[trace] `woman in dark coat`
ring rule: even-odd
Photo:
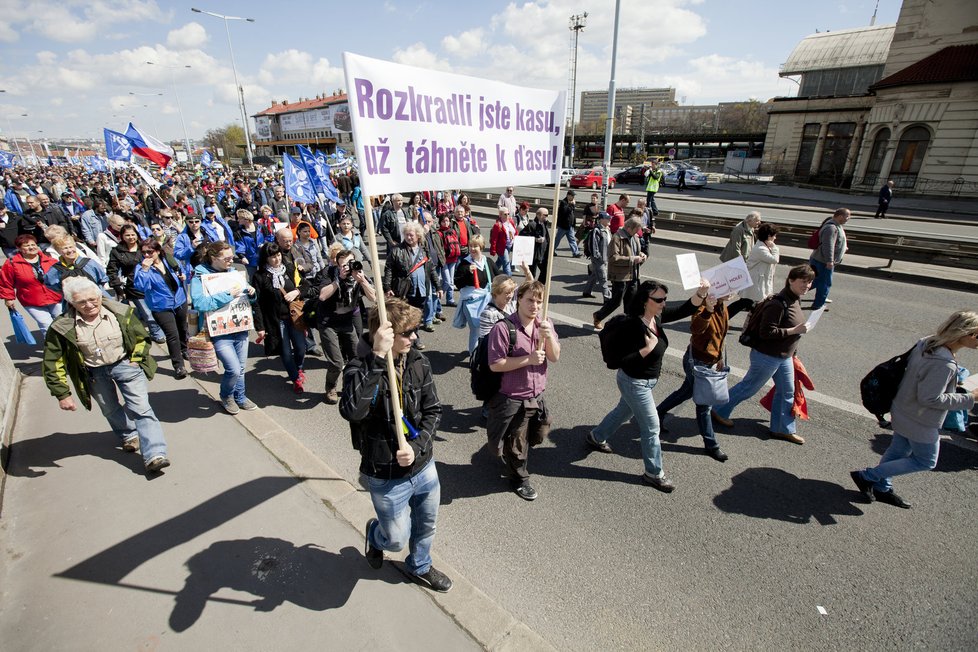
[[[305,333],[293,323],[290,313],[290,303],[302,296],[294,269],[284,264],[281,250],[278,243],[269,243],[262,249],[258,269],[253,276],[253,284],[257,292],[255,316],[256,331],[266,331],[264,342],[266,355],[279,355],[296,394],[303,394],[305,376],[303,369],[306,347]]]

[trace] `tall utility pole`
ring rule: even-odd
[[[580,31],[586,26],[587,12],[581,14],[571,16],[569,20],[569,28],[571,31],[571,63],[570,82],[571,90],[569,98],[569,109],[568,113],[570,122],[570,161],[568,167],[573,169],[574,165],[576,122],[576,83],[577,59],[579,36]]]
[[[621,0],[616,0],[615,7],[615,14],[613,34],[613,45],[609,86],[608,101],[605,135],[604,155],[602,169],[603,170],[601,192],[601,207],[607,207],[607,193],[609,177],[609,170],[611,159],[611,148],[613,136],[615,95],[615,84],[617,52],[619,31],[620,8]]]
[[[239,105],[245,134],[247,159],[250,167],[254,167],[250,130],[244,97],[243,88],[239,82],[237,74],[230,34],[228,23],[229,20],[245,20],[243,21],[254,23],[256,19],[233,16],[229,16],[195,8],[190,8],[193,13],[201,13],[222,19],[225,24],[230,56],[235,83],[236,90],[239,97]]]

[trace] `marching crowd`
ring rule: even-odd
[[[164,434],[148,400],[148,384],[156,370],[151,344],[164,346],[176,379],[221,365],[220,402],[230,415],[259,407],[247,395],[248,344],[253,329],[267,356],[279,356],[288,392],[308,392],[303,368],[307,354],[323,355],[327,368],[324,397],[348,422],[377,515],[367,525],[365,554],[370,565],[379,569],[385,552],[409,546],[408,569],[421,585],[447,592],[452,581],[430,565],[440,492],[432,445],[442,411],[422,336],[444,321],[468,331],[467,351],[475,394],[483,402],[489,451],[504,463],[512,491],[524,500],[536,500],[528,463],[531,448],[545,440],[553,419],[546,395],[550,367],[561,359],[561,344],[551,320],[542,318],[551,249],[567,239],[570,255],[590,259],[584,297],[599,295],[603,305],[592,315],[606,365],[615,371],[620,400],[582,442],[595,452],[612,453],[613,434],[630,418],[640,431],[644,483],[668,494],[676,487],[665,472],[659,436],[667,413],[692,398],[706,454],[721,463],[727,460],[713,427],[732,428],[731,413],[772,379],[770,435],[800,445],[806,440],[796,432],[799,386],[807,377],[796,353],[809,327],[800,301],[814,287],[813,309],[827,309],[833,271],[845,256],[848,209],[839,209],[816,230],[810,262],[792,267],[782,286],[775,278],[778,227],[753,212],[734,228],[720,260],[743,259],[753,284],[736,298],[714,295],[705,279],[687,299],[670,302],[667,284],[640,278],[655,227],[659,171],[648,168],[645,196],[632,209],[626,193],[602,210],[596,192],[580,210],[572,190],[560,201],[553,229],[549,209],[518,201],[511,186],[498,197],[496,221],[483,233],[464,191],[426,191],[365,200],[353,169],[333,178],[341,201],[304,204],[290,200],[280,171],[223,174],[200,170],[177,171],[156,189],[125,168],[112,174],[62,167],[5,169],[0,210],[0,243],[8,259],[0,270],[0,295],[13,312],[18,302],[36,323],[44,342],[42,375],[64,411],[96,402],[126,451],[141,452],[148,474],[170,465]],[[978,312],[956,312],[909,352],[907,370],[890,410],[894,439],[878,466],[852,472],[853,480],[866,499],[910,507],[892,488],[892,477],[935,467],[939,450],[939,429],[948,410],[971,410],[978,392],[957,392],[957,352],[978,347]],[[684,383],[661,402],[653,396],[669,341],[663,324],[690,319],[690,343],[683,358]],[[728,389],[726,355],[729,319],[740,311],[749,312],[740,341],[750,347],[750,366],[744,378]],[[386,247],[380,288],[371,281],[368,220]],[[512,266],[516,236],[533,238],[533,252],[518,281]],[[213,314],[244,304],[251,321],[229,316],[235,327],[215,328]],[[385,296],[386,322],[370,307],[381,292]],[[393,355],[396,383],[390,384],[386,358]],[[392,402],[398,402],[404,419],[395,424]]]

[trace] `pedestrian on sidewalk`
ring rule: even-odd
[[[892,190],[895,185],[894,181],[890,180],[884,184],[880,190],[878,198],[878,207],[873,219],[885,219],[892,197]]]
[[[611,217],[607,212],[601,211],[597,216],[597,224],[586,237],[585,248],[590,254],[590,263],[588,267],[588,276],[583,294],[583,298],[591,298],[595,284],[603,301],[609,300],[611,295],[608,280],[609,247],[612,236],[609,228]]]
[[[566,237],[573,257],[579,258],[583,255],[579,250],[576,237],[575,194],[574,190],[569,190],[566,195],[564,200],[561,201],[558,207],[556,236],[554,250],[556,252],[560,245],[562,239]]]
[[[376,307],[369,312],[369,332],[358,344],[357,356],[345,368],[339,414],[350,423],[353,444],[361,453],[360,471],[363,475],[377,516],[367,521],[365,535],[365,557],[372,569],[382,568],[384,551],[401,551],[406,544],[411,552],[404,563],[412,579],[426,588],[445,593],[452,587],[452,580],[432,566],[431,554],[440,499],[440,484],[433,456],[433,441],[442,412],[428,359],[412,346],[421,317],[421,310],[400,299],[388,299],[386,305],[388,322],[381,324]],[[397,388],[390,388],[385,358],[389,352],[393,353],[397,377]],[[404,424],[395,425],[391,405],[392,398],[401,402]],[[409,449],[399,450],[395,427],[404,429]]]
[[[596,330],[601,330],[603,321],[623,303],[628,307],[639,283],[639,268],[646,261],[646,256],[640,252],[640,241],[638,235],[642,229],[642,220],[636,217],[625,222],[623,227],[613,236],[609,248],[609,265],[608,276],[611,286],[610,295],[599,310],[593,314],[593,325]]]
[[[661,169],[659,169],[657,160],[647,163],[644,173],[646,180],[646,194],[647,203],[652,212],[653,216],[658,216],[659,212],[655,200],[655,196],[665,175]]]
[[[101,289],[87,277],[75,276],[63,281],[64,296],[69,305],[68,311],[54,321],[45,338],[42,372],[46,386],[64,411],[77,410],[69,385],[69,380],[83,406],[90,411],[93,398],[112,429],[121,439],[123,450],[130,452],[141,451],[147,473],[155,473],[170,465],[162,428],[148,400],[148,381],[154,377],[157,366],[150,353],[151,342],[147,330],[137,316],[134,308],[103,297]]]
[[[935,334],[918,341],[909,358],[907,368],[893,401],[891,413],[893,436],[890,444],[877,466],[851,472],[851,478],[869,502],[876,500],[908,510],[912,505],[893,491],[892,477],[934,469],[940,453],[940,429],[949,410],[971,410],[978,399],[978,388],[967,392],[956,392],[958,365],[955,355],[962,349],[978,349],[978,313],[961,311],[953,314],[942,324]]]
[[[809,263],[816,273],[814,284],[816,294],[811,306],[811,310],[816,310],[831,302],[828,298],[835,268],[840,264],[847,249],[846,236],[843,226],[848,222],[851,216],[849,209],[841,208],[835,211],[832,217],[824,221],[819,230],[819,244],[812,252]]]

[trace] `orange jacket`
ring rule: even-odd
[[[809,415],[807,407],[807,401],[804,394],[804,388],[811,390],[816,389],[804,366],[798,357],[794,355],[793,359],[794,367],[794,381],[795,385],[794,394],[794,401],[792,407],[792,412],[796,418],[804,420],[809,420]],[[760,404],[770,412],[772,406],[775,389],[772,387],[770,391],[760,400]]]

